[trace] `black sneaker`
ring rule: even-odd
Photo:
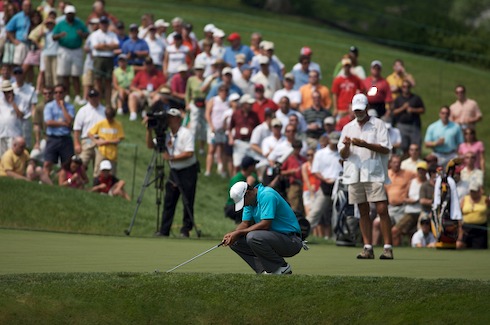
[[[357,255],[357,259],[374,259],[374,252],[372,248],[370,249],[364,248],[362,252]]]

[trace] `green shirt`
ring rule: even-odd
[[[75,19],[71,25],[66,19],[61,21],[54,27],[53,31],[53,35],[54,35],[64,32],[68,33],[63,37],[58,40],[58,44],[63,47],[70,49],[77,49],[81,48],[83,43],[83,39],[78,33],[79,30],[83,33],[87,33],[89,32],[85,24],[79,19],[75,17]]]
[[[187,104],[191,102],[193,100],[197,98],[205,98],[207,94],[201,91],[201,86],[203,81],[199,80],[196,76],[192,76],[187,80],[185,100]]]
[[[122,70],[121,67],[117,67],[113,72],[116,78],[117,82],[119,86],[125,89],[129,89],[131,83],[134,78],[135,74],[133,67],[129,65],[126,67],[126,71]]]

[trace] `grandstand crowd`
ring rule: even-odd
[[[483,235],[486,249],[487,198],[483,193],[485,163],[484,144],[476,138],[476,126],[483,117],[476,101],[467,97],[464,85],[455,85],[455,100],[453,105],[440,107],[439,119],[430,124],[424,136],[421,126],[421,116],[426,111],[422,98],[411,91],[416,85],[416,78],[406,71],[403,60],[395,60],[391,67],[374,58],[366,72],[358,62],[359,48],[351,46],[335,67],[321,67],[314,59],[314,50],[306,45],[298,50],[298,62],[291,68],[283,64],[273,42],[254,32],[247,41],[237,32],[225,31],[209,22],[202,31],[195,31],[192,24],[177,16],[168,22],[149,13],[142,16],[140,22],[123,22],[109,12],[103,0],[94,1],[89,17],[80,17],[74,4],[65,1],[45,0],[36,8],[30,1],[7,0],[0,2],[0,52],[2,56],[0,106],[0,175],[53,184],[53,167],[60,162],[61,168],[56,176],[58,185],[113,194],[130,200],[124,189],[124,181],[117,179],[117,146],[125,137],[120,118],[148,121],[147,114],[180,108],[184,126],[192,131],[196,144],[196,154],[205,156],[204,177],[216,173],[230,181],[230,188],[236,181],[245,180],[251,185],[261,182],[278,190],[298,213],[305,215],[317,236],[328,238],[335,235],[331,218],[335,183],[343,173],[337,146],[343,127],[355,118],[350,103],[357,92],[366,94],[369,105],[368,114],[385,122],[393,148],[389,163],[391,184],[386,185],[395,246],[417,234],[414,246],[430,246],[434,242],[425,226],[431,209],[437,170],[459,156],[462,160],[454,174],[465,224],[476,226],[469,230]],[[321,77],[333,70],[333,85],[324,85]],[[86,171],[90,164],[94,165],[92,186]],[[374,240],[379,239],[379,225],[374,222]],[[423,145],[431,153],[422,158]],[[235,219],[234,211],[228,210],[228,216]]]

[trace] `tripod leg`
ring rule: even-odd
[[[152,182],[150,182],[150,178],[153,173],[153,171],[155,167],[155,162],[157,158],[160,153],[159,153],[155,150],[152,157],[149,165],[148,166],[146,175],[139,195],[137,200],[137,204],[133,213],[133,214],[129,227],[125,230],[125,234],[129,236],[131,232],[134,225],[138,210],[141,204],[142,200],[145,190]]]

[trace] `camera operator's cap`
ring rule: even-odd
[[[108,17],[106,16],[101,16],[99,20],[101,24],[109,24],[109,22],[110,22]]]
[[[177,72],[186,72],[188,71],[188,67],[187,64],[183,63],[185,64],[180,64],[177,68]]]
[[[240,95],[237,93],[233,93],[228,96],[228,100],[229,102],[236,101],[240,99]]]
[[[328,134],[329,142],[329,143],[334,144],[338,144],[341,135],[340,132],[335,131]]]
[[[97,97],[99,96],[99,92],[95,89],[91,89],[88,94],[88,97]]]
[[[100,19],[96,17],[95,17],[91,19],[90,18],[89,24],[98,24],[100,23]]]
[[[229,74],[232,75],[232,68],[228,67],[224,67],[226,68],[223,68],[222,72],[222,76],[223,75]]]
[[[64,10],[64,14],[68,14],[72,13],[74,14],[76,13],[76,9],[75,6],[71,5],[66,5],[68,6],[65,6]]]
[[[110,170],[112,169],[112,165],[110,161],[108,160],[103,160],[102,162],[101,160],[100,166],[100,170]]]
[[[163,19],[159,19],[157,20],[156,20],[154,24],[156,28],[161,27],[168,27],[171,25]]]
[[[274,118],[273,120],[272,118],[271,125],[273,127],[282,127],[282,123],[278,118]]]
[[[376,67],[374,66],[379,66],[379,68],[382,68],[382,64],[381,61],[377,60],[375,60],[371,62],[371,68]]]
[[[214,32],[215,28],[216,29],[215,25],[210,23],[210,24],[205,25],[203,29],[204,32]]]
[[[354,96],[352,100],[352,109],[353,111],[358,110],[365,110],[368,104],[368,100],[365,94],[359,93]]]
[[[325,124],[331,125],[335,125],[335,118],[332,116],[328,116],[330,117],[326,117],[323,122]]]
[[[426,171],[428,170],[428,165],[426,161],[421,161],[417,163],[416,168],[418,169],[422,169]]]
[[[13,91],[13,88],[11,83],[10,80],[3,80],[1,84],[1,90],[4,92],[8,92]]]
[[[241,96],[239,103],[242,104],[244,103],[253,104],[255,103],[255,99],[251,96],[249,94],[245,94]]]
[[[181,117],[181,113],[179,109],[175,108],[170,108],[168,112],[168,115],[176,117]]]
[[[213,37],[223,38],[225,36],[225,32],[223,30],[216,28],[213,32]]]
[[[79,164],[83,164],[83,162],[81,158],[79,158],[81,157],[77,155],[74,155],[71,157],[71,161],[76,163]]]
[[[242,160],[241,164],[241,168],[244,169],[248,168],[252,166],[256,166],[255,165],[260,162],[249,156],[245,156]]]
[[[234,201],[235,205],[235,211],[238,211],[242,209],[244,205],[244,197],[248,188],[248,184],[245,181],[241,181],[236,183],[230,188],[230,198]]]

